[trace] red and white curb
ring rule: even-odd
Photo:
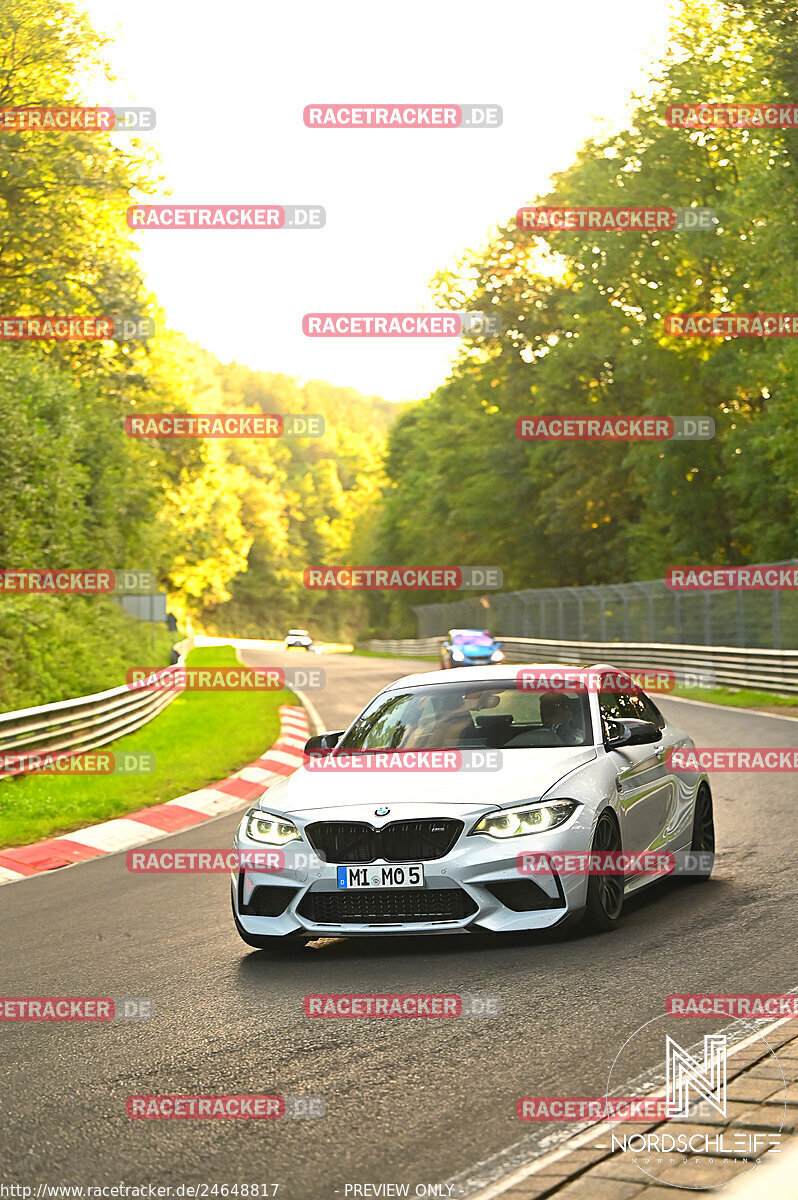
[[[302,752],[310,733],[307,714],[301,706],[282,705],[280,709],[280,733],[278,739],[265,754],[225,780],[170,801],[64,835],[29,845],[0,850],[0,885],[17,881],[26,877],[134,847],[176,831],[191,828],[207,820],[244,807],[270,787],[291,774],[306,760]]]

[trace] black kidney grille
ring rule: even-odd
[[[360,862],[371,862],[374,858],[374,829],[366,823],[348,822],[317,822],[307,826],[305,832],[319,858],[323,860],[337,863]]]
[[[323,861],[338,863],[364,863],[382,859],[389,861],[429,861],[443,857],[450,852],[463,828],[461,820],[442,819],[421,819],[393,822],[379,829],[363,822],[316,822],[307,826],[305,832],[315,851]]]
[[[457,820],[445,819],[421,820],[417,819],[391,823],[382,830],[379,843],[382,848],[382,856],[393,861],[418,858],[419,861],[427,861],[445,856],[453,847],[463,828],[463,823]]]
[[[307,892],[296,909],[299,914],[315,924],[350,924],[429,922],[441,922],[462,920],[477,911],[477,906],[468,894],[459,888],[439,889],[366,889]]]

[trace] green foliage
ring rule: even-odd
[[[713,232],[625,232],[555,231],[546,237],[519,230],[511,219],[482,252],[434,281],[440,306],[490,310],[500,315],[504,335],[464,349],[448,381],[428,399],[404,413],[389,437],[386,496],[374,543],[378,560],[498,564],[509,588],[576,585],[661,576],[674,562],[739,562],[792,557],[798,524],[796,389],[798,349],[792,339],[676,340],[664,335],[664,315],[688,311],[793,311],[797,242],[796,134],[779,130],[670,128],[664,121],[665,106],[682,102],[793,100],[798,72],[798,20],[773,0],[728,5],[687,0],[673,34],[672,48],[649,97],[636,103],[627,128],[583,147],[572,166],[554,178],[551,192],[528,203],[555,206],[710,206],[720,219]],[[705,415],[715,418],[717,437],[706,443],[520,442],[513,433],[516,417],[551,415]],[[376,625],[384,627],[418,598],[396,602],[390,615],[375,605]]]
[[[155,570],[178,619],[214,630],[279,634],[294,620],[312,621],[316,635],[334,636],[353,623],[347,598],[315,596],[309,610],[301,571],[314,562],[346,561],[356,524],[373,509],[382,482],[381,453],[385,432],[397,410],[378,399],[316,381],[305,383],[222,363],[169,330],[146,342],[0,343],[0,568],[143,568]],[[100,132],[46,132],[0,130],[0,313],[152,317],[162,330],[163,318],[144,286],[124,217],[127,206],[157,189],[151,157],[134,137],[119,139]],[[99,600],[3,597],[0,609],[0,707],[53,700],[109,685],[118,666],[139,662],[143,630]],[[0,107],[104,105],[107,95],[86,95],[83,81],[103,67],[103,41],[70,0],[0,0]],[[135,412],[258,411],[323,412],[329,426],[324,440],[264,442],[133,439],[124,433],[124,419]],[[100,632],[128,639],[127,651],[107,653]]]
[[[146,751],[155,756],[155,772],[145,775],[64,776],[33,774],[0,780],[0,846],[17,845],[117,817],[146,806],[169,801],[220,780],[264,753],[275,741],[279,732],[279,705],[298,703],[291,691],[269,692],[262,691],[184,692],[145,727],[105,747],[115,752]],[[196,669],[230,666],[236,663],[235,653],[230,647],[198,648],[189,656],[188,665]]]
[[[98,692],[123,684],[130,668],[159,669],[169,664],[171,646],[178,638],[162,625],[142,622],[126,614],[116,602],[106,598],[71,596],[9,596],[0,596],[0,711],[5,712],[59,701]]]
[[[349,640],[363,622],[364,606],[358,595],[307,591],[302,578],[307,566],[353,562],[359,554],[368,562],[368,531],[384,480],[382,460],[386,431],[400,407],[316,380],[302,384],[290,377],[251,370],[236,363],[224,364],[200,348],[175,339],[173,354],[182,361],[190,379],[190,402],[195,411],[321,414],[326,424],[323,438],[231,439],[205,443],[202,451],[206,465],[203,475],[170,493],[171,526],[185,546],[176,545],[170,577],[174,610],[209,631],[243,636],[282,637],[290,625],[308,626],[316,638]],[[204,540],[237,557],[222,564],[212,562],[210,576],[205,576]]]

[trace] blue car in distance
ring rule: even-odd
[[[501,649],[501,643],[497,642],[486,629],[451,629],[441,648],[441,669],[448,669],[466,666],[476,666],[503,662],[505,657]]]

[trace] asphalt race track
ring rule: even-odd
[[[710,885],[663,883],[627,906],[620,930],[599,938],[564,933],[491,940],[466,936],[329,940],[283,954],[249,951],[232,925],[226,875],[129,875],[123,853],[2,887],[2,995],[152,997],[155,1019],[112,1023],[7,1023],[3,1024],[0,1152],[5,1178],[37,1183],[277,1183],[280,1200],[330,1200],[355,1183],[439,1184],[455,1176],[486,1178],[475,1166],[525,1139],[530,1146],[539,1132],[515,1119],[519,1095],[602,1095],[614,1053],[634,1030],[661,1011],[669,992],[787,992],[798,983],[795,780],[789,774],[726,774],[713,776],[719,858]],[[302,1014],[306,992],[469,992],[500,997],[502,1013],[490,1019],[422,1020],[310,1020]],[[124,1105],[130,1093],[254,1093],[323,1096],[328,1114],[321,1120],[130,1120]],[[662,709],[703,746],[798,746],[798,722],[665,700]],[[328,688],[311,696],[328,728],[341,728],[380,685],[416,666],[390,659],[307,655],[307,664],[325,668]],[[149,846],[228,847],[238,818],[235,814]],[[246,652],[248,665],[305,665],[305,655]],[[656,1053],[641,1038],[635,1068],[651,1069]]]

